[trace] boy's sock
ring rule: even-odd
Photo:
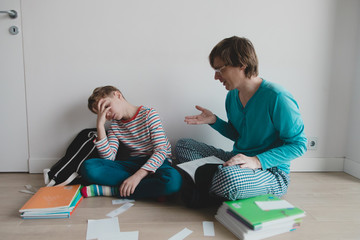
[[[81,193],[83,197],[88,198],[86,197],[101,196],[118,196],[119,194],[119,187],[115,187],[98,185],[88,185],[90,186],[85,186],[81,189]]]

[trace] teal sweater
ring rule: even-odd
[[[261,163],[263,169],[267,169],[273,167],[277,167],[287,173],[290,173],[290,161],[302,155],[307,151],[306,146],[307,140],[304,131],[304,125],[300,114],[298,105],[291,94],[278,84],[273,83],[263,80],[260,87],[248,102],[244,108],[240,101],[237,89],[229,91],[227,95],[225,105],[228,119],[228,123],[217,117],[216,123],[209,125],[226,137],[234,141],[233,150],[234,153],[241,153],[250,156],[257,156]]]

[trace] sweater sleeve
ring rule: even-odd
[[[284,94],[279,94],[276,99],[274,107],[272,116],[274,125],[279,134],[281,142],[280,146],[270,149],[262,153],[257,155],[261,163],[263,169],[266,169],[277,166],[281,164],[288,164],[292,160],[303,155],[307,149],[306,147],[307,139],[304,132],[304,126],[299,110],[298,106],[296,102],[293,98],[288,95]]]
[[[222,135],[227,138],[234,141],[239,137],[239,135],[237,131],[230,122],[227,122],[216,116],[216,122],[208,125],[217,131]]]
[[[210,124],[211,127],[225,137],[233,141],[235,141],[238,139],[239,135],[238,131],[236,129],[231,122],[228,114],[228,123],[217,116],[216,117],[216,121],[214,124]],[[232,96],[233,92],[231,91],[230,90],[226,97],[225,104],[225,109],[227,113],[229,112],[231,107],[230,106],[232,102]]]
[[[155,172],[163,163],[167,158],[171,156],[171,146],[169,141],[164,130],[159,116],[157,112],[152,108],[147,118],[150,134],[151,142],[153,149],[153,153],[146,163],[141,167],[148,171]]]
[[[95,140],[94,143],[96,147],[101,158],[115,161],[117,151],[119,146],[119,141],[116,137],[114,133],[110,130],[107,137],[102,139],[98,141]]]

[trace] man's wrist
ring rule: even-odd
[[[254,156],[254,157],[256,160],[257,164],[257,168],[259,169],[263,168],[262,167],[260,160],[257,156]]]
[[[208,124],[211,125],[215,124],[217,120],[217,117],[214,113],[213,117],[214,115],[214,121],[213,121],[210,123]]]

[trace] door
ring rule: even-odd
[[[24,75],[23,50],[22,45],[21,12],[21,7],[20,0],[1,0],[0,3],[0,85],[1,92],[0,97],[0,131],[1,135],[0,148],[0,172],[28,172],[28,160],[29,156],[28,149],[28,138],[26,108],[26,99]],[[2,11],[8,11],[15,10],[18,16],[14,16],[13,12],[8,13]]]

